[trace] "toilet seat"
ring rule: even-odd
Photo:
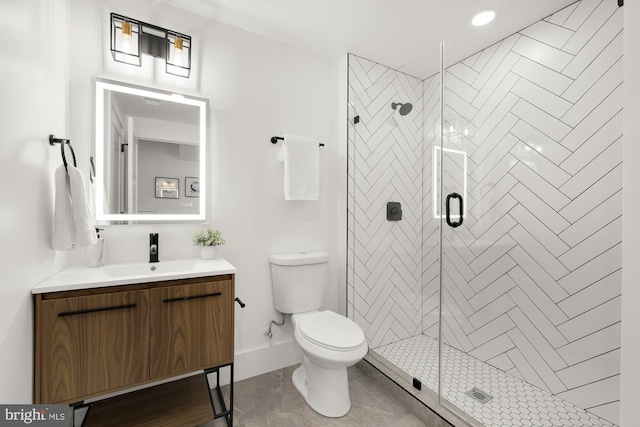
[[[364,334],[361,328],[353,321],[332,311],[327,310],[304,315],[299,320],[299,330],[301,335],[308,340],[317,345],[324,348],[335,351],[344,352],[353,350],[361,346],[365,340]]]

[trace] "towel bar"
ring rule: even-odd
[[[273,136],[271,139],[271,143],[274,144],[275,144],[280,140],[284,140],[284,137]],[[319,143],[320,148],[326,145],[322,143]]]
[[[49,144],[52,146],[57,143],[59,143],[61,148],[61,155],[65,169],[67,169],[68,165],[64,149],[65,145],[67,145],[71,151],[73,159],[73,166],[76,167],[77,165],[75,153],[71,144],[71,140],[67,139],[56,138],[54,134],[49,134]]]

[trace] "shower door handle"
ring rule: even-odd
[[[454,228],[458,227],[458,226],[462,225],[463,221],[463,197],[456,193],[452,193],[447,196],[446,201],[446,221],[448,225]],[[452,222],[450,216],[450,199],[459,199],[459,221],[455,222]]]

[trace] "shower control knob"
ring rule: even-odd
[[[390,221],[398,221],[402,219],[402,213],[401,204],[398,202],[388,202],[387,205],[387,220]]]

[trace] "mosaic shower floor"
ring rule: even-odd
[[[443,374],[442,395],[447,400],[487,427],[516,427],[520,426],[535,427],[616,427],[615,425],[577,407],[521,380],[445,344],[443,348]],[[438,341],[425,335],[419,335],[374,349],[381,356],[411,376],[420,379],[425,386],[437,391],[438,363]],[[491,400],[483,404],[466,394],[475,387],[491,396]]]

